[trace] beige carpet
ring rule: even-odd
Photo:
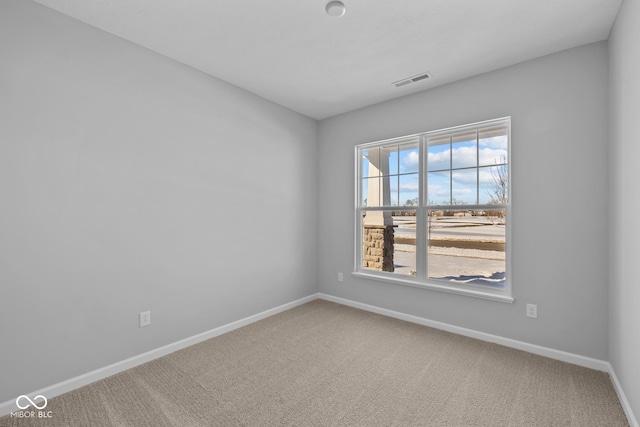
[[[316,300],[288,311],[164,357],[50,400],[46,410],[53,412],[50,420],[0,418],[1,426],[429,426],[627,426],[626,418],[607,374],[496,345],[381,316],[320,300]]]

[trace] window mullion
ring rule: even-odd
[[[453,171],[452,162],[453,158],[452,143],[452,137],[453,136],[449,135],[449,205],[453,205],[453,184],[452,186],[453,178]]]
[[[479,150],[479,130],[476,129],[476,204],[479,204],[480,198],[480,176],[479,159],[480,155]]]
[[[360,271],[362,267],[362,248],[363,244],[362,231],[362,186],[362,163],[361,159],[362,155],[362,149],[356,146],[355,153],[355,171],[356,175],[355,190],[355,209],[356,215],[354,219],[355,229],[354,266],[354,271]]]
[[[428,202],[428,197],[426,188],[428,184],[427,180],[426,165],[427,150],[426,145],[426,136],[421,136],[418,147],[419,161],[419,184],[418,182],[419,200],[418,207],[416,211],[416,277],[420,280],[425,280],[427,276],[427,252],[426,229],[426,206]]]

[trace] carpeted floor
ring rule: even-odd
[[[320,300],[317,300],[169,355],[50,400],[46,409],[53,416],[49,420],[0,418],[0,426],[380,426],[628,426],[626,418],[607,374],[500,346]]]

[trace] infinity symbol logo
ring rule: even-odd
[[[36,395],[32,401],[28,396],[24,395],[20,395],[16,400],[16,403],[17,407],[21,409],[25,409],[32,405],[39,410],[40,410],[44,409],[47,405],[47,400],[45,396],[41,395]],[[39,399],[41,399],[44,401],[42,405],[43,406],[38,406],[38,405],[35,401]],[[26,399],[28,403],[26,405],[22,406],[20,402],[20,401]]]

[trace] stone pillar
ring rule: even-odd
[[[394,230],[393,219],[390,211],[367,211],[363,219],[363,243],[362,266],[365,268],[383,271],[394,272]],[[375,177],[368,182],[367,207],[390,206],[391,199],[389,169],[389,151],[380,149],[375,151],[369,158],[369,177]]]
[[[383,271],[394,272],[394,225],[364,225],[363,230],[363,258],[362,263],[364,268],[379,270]]]

